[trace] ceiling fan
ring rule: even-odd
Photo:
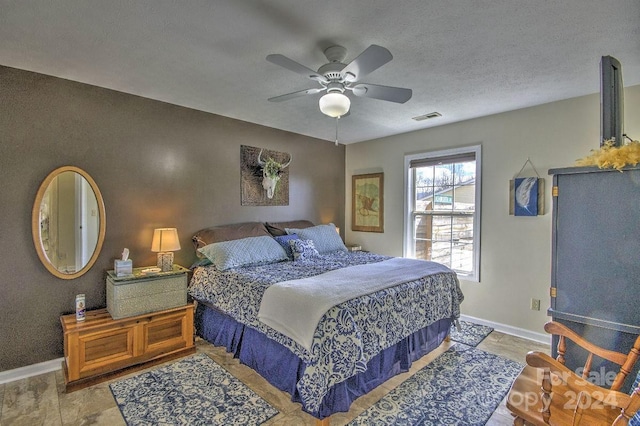
[[[320,87],[311,88],[267,99],[272,102],[284,101],[302,96],[326,91],[327,93],[320,98],[319,105],[321,112],[333,118],[340,118],[349,112],[350,100],[344,93],[349,90],[356,96],[372,98],[399,103],[404,103],[412,97],[412,90],[409,89],[358,82],[364,77],[393,59],[392,55],[386,48],[376,45],[371,45],[347,65],[341,62],[346,58],[346,48],[336,45],[326,49],[324,53],[329,62],[321,66],[317,72],[281,54],[270,54],[265,58],[270,62],[318,82]]]

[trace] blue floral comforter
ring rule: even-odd
[[[339,251],[303,261],[291,261],[219,271],[213,265],[195,268],[189,291],[194,299],[207,302],[241,323],[261,331],[274,340],[287,347],[305,362],[306,366],[304,373],[297,385],[306,409],[311,412],[316,412],[328,389],[354,375],[366,370],[366,363],[379,352],[395,344],[407,336],[441,319],[448,318],[458,318],[463,297],[455,272],[438,273],[389,288],[339,304],[328,310],[318,324],[310,351],[259,321],[257,317],[264,290],[276,282],[304,278],[340,268],[385,260],[390,257],[362,252],[350,253]]]

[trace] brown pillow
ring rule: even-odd
[[[284,228],[294,228],[301,229],[311,227],[315,225],[307,220],[294,220],[296,221],[278,222],[267,222],[265,223],[267,231],[273,236],[281,236],[287,234]]]
[[[271,236],[264,224],[260,222],[245,222],[247,223],[232,224],[230,225],[216,226],[198,231],[192,238],[192,241],[198,257],[202,257],[201,253],[197,251],[200,248],[213,243],[240,239],[249,237],[266,236]]]

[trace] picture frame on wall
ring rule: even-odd
[[[384,232],[384,173],[370,173],[372,174],[352,175],[352,204],[351,227],[352,231],[371,232]]]
[[[289,168],[292,158],[289,153],[250,146],[241,145],[240,149],[241,189],[241,206],[289,206]]]
[[[545,211],[544,199],[545,179],[537,177],[526,177],[522,178],[517,178],[510,180],[509,187],[509,214],[516,216],[535,216],[544,215]]]

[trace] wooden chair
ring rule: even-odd
[[[549,321],[544,328],[548,333],[559,336],[557,360],[541,352],[529,352],[526,357],[527,365],[516,379],[509,392],[506,405],[515,417],[514,426],[533,425],[550,425],[555,426],[574,425],[627,425],[633,417],[632,424],[640,424],[640,413],[634,418],[635,413],[640,409],[640,372],[630,395],[619,391],[640,355],[640,337],[639,335],[629,353],[625,354],[602,348],[587,341],[562,324]],[[595,385],[585,379],[589,377],[594,355],[620,365],[620,369],[609,389]],[[566,339],[571,340],[589,353],[581,378],[563,364],[566,351]]]

